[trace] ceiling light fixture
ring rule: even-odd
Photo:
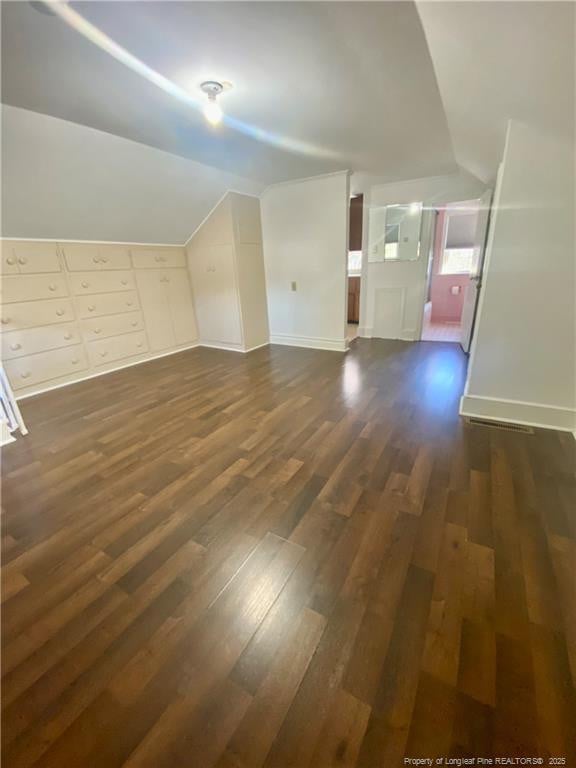
[[[196,110],[201,110],[205,102],[152,68],[114,40],[72,7],[69,2],[62,1],[49,3],[51,9],[55,15],[87,40],[128,68],[186,106]],[[313,157],[329,159],[333,161],[343,162],[343,157],[341,153],[323,146],[314,144],[280,134],[246,122],[227,114],[225,121],[228,128],[260,141],[287,151]],[[221,83],[225,90],[232,84]]]
[[[223,115],[222,109],[217,101],[217,97],[224,91],[224,84],[220,82],[211,80],[201,83],[200,87],[207,97],[207,101],[203,108],[203,113],[207,121],[213,126],[217,125],[221,122]]]

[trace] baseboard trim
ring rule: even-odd
[[[460,415],[465,416],[479,417],[484,419],[525,425],[539,428],[550,429],[574,433],[576,426],[576,411],[552,405],[468,395],[462,395],[460,402]]]
[[[200,341],[199,346],[206,348],[243,353],[247,353],[269,345],[269,340],[263,343],[252,347],[245,347],[238,345],[212,342]]]
[[[16,400],[18,401],[51,391],[103,376],[112,373],[146,363],[172,355],[200,347],[200,344],[197,342],[193,344],[168,351],[149,356],[144,359],[117,366],[113,368],[79,377],[71,381],[61,382],[38,388],[31,391],[16,395]]]
[[[215,344],[207,342],[197,342],[193,344],[168,351],[149,356],[144,359],[117,366],[113,368],[79,377],[71,381],[53,383],[48,386],[40,387],[31,391],[20,394],[15,397],[17,401],[26,399],[41,394],[102,376],[159,359],[175,354],[197,348],[210,348],[242,353],[247,353],[269,345],[269,342],[249,348],[241,348],[230,345],[226,346],[222,344]]]
[[[242,345],[231,344],[212,342],[204,341],[200,341],[199,346],[206,348],[212,349],[216,349],[224,351],[230,351],[240,353],[245,353],[246,351]]]
[[[308,337],[290,336],[282,334],[272,334],[270,337],[270,344],[274,344],[297,347],[308,348],[332,351],[346,352],[348,348],[347,340],[344,338],[340,340],[312,337]]]

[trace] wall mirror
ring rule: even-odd
[[[422,216],[422,203],[410,203],[374,208],[370,210],[369,257],[369,262],[384,262],[415,261],[420,257],[420,235]]]

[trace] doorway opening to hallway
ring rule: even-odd
[[[347,281],[348,291],[347,306],[347,339],[350,344],[358,335],[358,328],[360,317],[360,300],[362,257],[363,211],[363,194],[357,194],[350,197],[349,218],[348,266]]]
[[[476,278],[477,268],[476,260],[477,254],[476,242],[480,207],[478,200],[448,204],[435,210],[436,222],[433,246],[428,263],[426,288],[421,340],[430,341],[461,343],[463,332],[463,317],[466,298],[472,284]]]

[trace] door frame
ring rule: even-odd
[[[459,343],[462,350],[469,359],[475,335],[481,293],[484,280],[484,274],[486,266],[486,260],[489,235],[493,214],[494,190],[487,188],[483,195],[489,194],[488,208],[486,222],[481,248],[481,252],[479,262],[479,267],[474,277],[476,284],[476,296],[472,315],[469,346],[467,351],[462,344],[462,339]],[[499,168],[498,174],[501,172]]]

